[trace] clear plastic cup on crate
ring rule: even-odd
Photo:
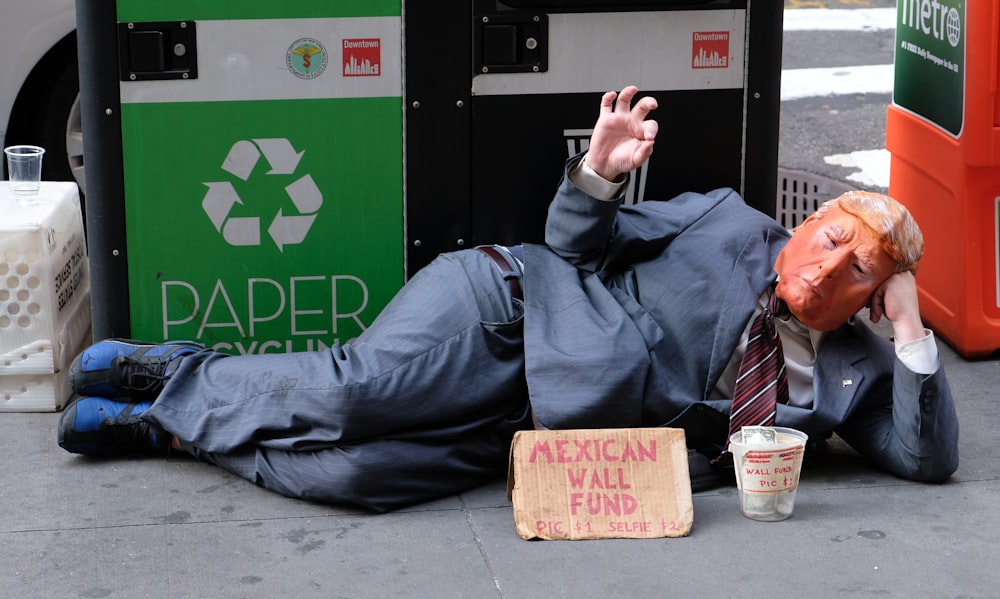
[[[14,194],[19,195],[34,195],[38,193],[40,186],[42,161],[45,150],[39,146],[27,145],[16,145],[4,148],[7,161],[9,177],[9,183]]]

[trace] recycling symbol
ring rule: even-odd
[[[297,152],[287,139],[252,139],[234,142],[222,165],[223,170],[245,182],[249,180],[262,155],[270,167],[265,176],[294,176],[305,151]],[[286,214],[284,208],[280,208],[267,227],[267,232],[280,251],[287,245],[303,243],[322,205],[323,197],[310,174],[305,174],[283,188],[296,210],[297,214]],[[236,204],[244,204],[232,183],[228,181],[204,182],[208,189],[202,204],[204,210],[225,241],[234,246],[257,246],[261,244],[262,219],[257,216],[229,216]]]

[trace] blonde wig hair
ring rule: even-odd
[[[858,218],[878,242],[880,246],[893,260],[897,264],[896,272],[910,271],[915,274],[924,251],[924,242],[922,233],[916,222],[904,206],[889,196],[872,192],[858,191],[850,191],[821,205],[813,215],[819,220],[825,213],[834,208],[838,208]]]

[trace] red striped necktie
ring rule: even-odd
[[[781,340],[774,326],[774,315],[785,310],[784,305],[772,290],[768,303],[754,320],[750,328],[746,350],[740,366],[732,403],[729,433],[730,437],[744,426],[771,426],[775,423],[776,403],[788,403],[788,385]]]

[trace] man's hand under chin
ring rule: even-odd
[[[915,277],[910,271],[893,274],[875,290],[872,296],[870,306],[870,317],[873,323],[878,323],[884,315],[892,323],[895,340],[900,343],[905,343],[927,336],[920,315]]]

